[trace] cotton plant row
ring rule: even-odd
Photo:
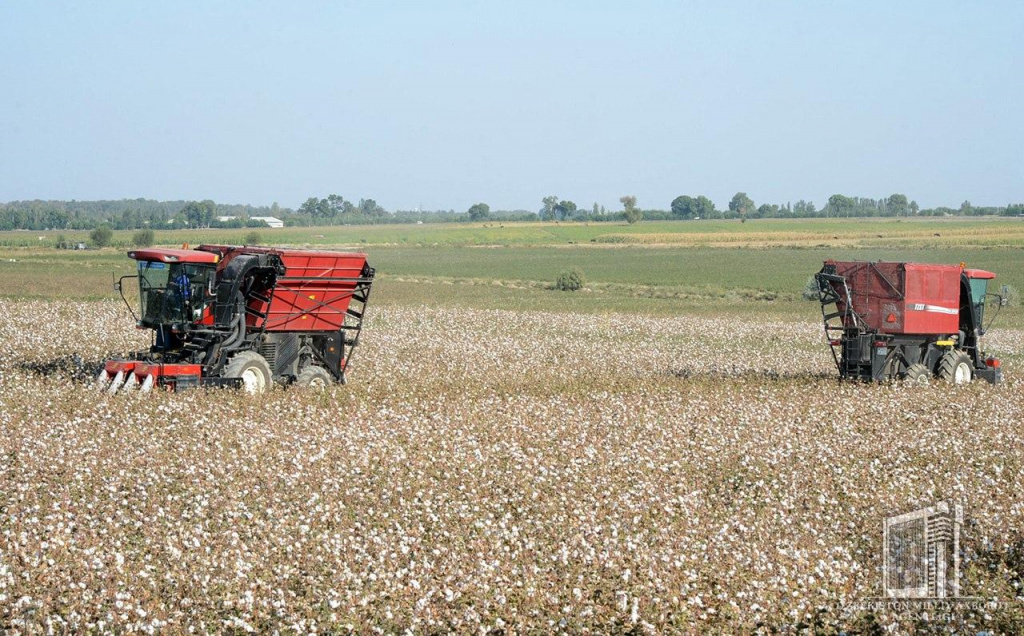
[[[880,593],[881,519],[940,499],[962,495],[971,520],[965,532],[965,589],[1009,602],[977,626],[999,631],[1014,621],[1024,509],[1019,494],[1024,475],[1022,376],[1010,367],[1004,386],[917,387],[838,384],[818,324],[778,321],[546,314],[423,308],[373,310],[347,384],[324,392],[279,389],[258,397],[225,390],[111,396],[95,392],[80,370],[112,353],[146,346],[145,334],[126,325],[123,309],[109,303],[2,302],[0,386],[0,623],[13,631],[401,633],[643,632],[836,631],[867,623],[842,608]],[[997,342],[1005,356],[1021,354],[1020,333],[1003,331]]]

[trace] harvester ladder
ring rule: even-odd
[[[353,354],[359,342],[364,317],[375,272],[367,263],[361,272],[360,281],[352,295],[352,299],[358,306],[353,308],[352,301],[346,309],[346,318],[340,327],[342,340],[344,364],[341,370],[340,380],[344,384],[346,380],[345,375]]]
[[[852,370],[843,368],[843,358],[841,349],[843,336],[851,332],[860,333],[867,327],[863,319],[853,308],[853,299],[845,277],[820,271],[815,277],[817,284],[823,319],[824,331],[838,371],[843,378]]]

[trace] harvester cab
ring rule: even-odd
[[[180,349],[184,335],[204,324],[211,325],[215,306],[217,281],[216,272],[217,255],[197,250],[139,250],[128,254],[137,261],[140,313],[137,317],[137,326],[154,330],[156,334],[156,347],[164,351]],[[123,295],[123,290],[119,284],[118,289]]]
[[[1001,362],[985,353],[982,338],[1001,307],[1006,304],[1005,287],[1002,295],[988,293],[988,284],[996,276],[988,271],[948,265],[878,262],[841,262],[828,260],[816,277],[826,335],[841,378],[867,380],[903,379],[918,383],[926,383],[935,377],[958,385],[980,377],[994,384],[1002,381]],[[994,299],[995,308],[985,325],[986,304],[994,304],[988,299]]]
[[[138,388],[144,392],[156,387],[178,390],[194,386],[240,386],[251,392],[263,392],[273,383],[325,386],[333,382],[344,382],[353,350],[358,343],[374,273],[364,254],[234,246],[202,245],[195,249],[138,249],[127,254],[137,262],[137,275],[122,277],[115,285],[131,311],[139,328],[153,330],[153,343],[148,350],[107,362],[97,381],[111,393]],[[137,278],[139,297],[137,316],[124,294],[126,279]]]

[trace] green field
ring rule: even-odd
[[[569,223],[547,222],[523,223],[395,224],[351,226],[297,227],[257,230],[264,239],[291,245],[459,245],[463,246],[482,245],[530,246],[592,243],[600,245],[641,245],[666,244],[683,246],[720,245],[760,245],[890,247],[959,245],[972,246],[1024,246],[1024,219],[995,217],[907,219],[762,219],[744,223],[734,221],[655,221],[628,225],[624,223]],[[170,244],[206,242],[239,243],[251,230],[246,229],[157,230],[158,241]],[[53,244],[60,234],[70,241],[88,241],[88,231],[0,232],[0,247],[28,247]],[[133,231],[115,232],[114,243],[128,247]]]
[[[1000,282],[1024,289],[1024,273],[1019,266],[1024,240],[1024,223],[1016,219],[951,219],[903,220],[763,220],[744,224],[733,221],[686,221],[616,224],[498,223],[295,228],[259,232],[267,244],[367,251],[378,273],[374,304],[452,304],[483,308],[599,312],[773,314],[797,318],[814,316],[818,308],[799,298],[804,285],[825,259],[901,260],[946,263],[964,262],[997,272]],[[79,252],[53,249],[57,233],[0,232],[0,293],[0,297],[112,299],[111,278],[132,273],[132,262],[126,258],[131,232],[115,233],[115,247]],[[249,230],[210,230],[158,232],[158,244],[241,243]],[[584,292],[558,293],[549,287],[561,270],[582,269],[588,284]],[[1005,325],[1022,325],[1021,313],[1011,307],[1000,317]],[[86,233],[66,232],[68,240],[86,240]]]

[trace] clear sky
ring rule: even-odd
[[[337,193],[349,199],[372,198],[389,209],[463,209],[480,200],[497,209],[538,209],[545,194],[619,209],[618,197],[634,193],[642,207],[665,208],[679,194],[706,194],[722,208],[736,191],[745,191],[759,204],[809,199],[821,206],[832,193],[879,197],[901,191],[924,206],[999,205],[1024,200],[1024,2],[567,2],[550,1],[484,2],[6,2],[0,3],[0,199],[99,198],[213,199],[217,202],[298,205],[307,197]]]

